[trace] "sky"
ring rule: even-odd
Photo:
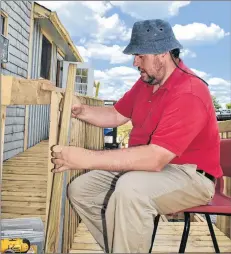
[[[133,67],[133,57],[123,54],[123,50],[128,44],[130,40],[131,32],[134,22],[141,20],[158,18],[167,20],[172,25],[176,38],[180,41],[184,48],[181,54],[182,59],[186,65],[194,71],[199,76],[207,81],[212,95],[216,96],[220,104],[225,108],[225,104],[231,102],[231,33],[230,29],[231,19],[231,1],[38,1],[38,3],[57,13],[61,21],[67,30],[81,55],[94,69],[94,76],[95,80],[100,82],[99,98],[104,99],[111,99],[118,100],[125,92],[129,90],[139,77],[139,73],[137,68]]]

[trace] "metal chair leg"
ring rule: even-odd
[[[149,248],[149,253],[153,252],[152,251],[153,246],[155,238],[155,237],[157,230],[160,217],[160,215],[157,215],[155,218],[154,223],[154,227],[152,236],[151,245],[150,250]]]
[[[216,253],[220,253],[220,252],[217,241],[214,231],[210,217],[210,216],[209,214],[205,214],[205,215],[209,229],[211,237],[213,242],[214,248]]]
[[[184,253],[185,251],[186,246],[187,242],[190,229],[190,213],[185,212],[184,215],[185,219],[184,226],[184,230],[182,236],[181,242],[180,244],[179,253]]]

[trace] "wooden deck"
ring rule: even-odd
[[[48,141],[42,141],[42,142],[9,160],[3,163],[3,169],[1,215],[2,220],[3,218],[40,217],[45,224],[47,192],[48,158]],[[166,219],[159,223],[156,239],[153,249],[153,253],[177,252],[180,244],[181,235],[183,231],[183,222],[167,222]],[[213,246],[206,222],[192,222],[186,252],[214,252]],[[76,233],[74,239],[70,239],[71,245],[70,253],[103,253],[99,246],[93,238],[83,223],[80,223]],[[221,252],[231,253],[231,239],[224,235],[218,228],[214,226],[215,231]]]
[[[48,161],[48,141],[42,141],[42,142],[27,150],[8,160],[3,163],[3,168],[1,200],[2,200],[1,207],[1,218],[6,219],[28,217],[40,217],[44,223],[45,222],[46,208],[47,185]]]
[[[159,222],[158,230],[152,252],[155,253],[177,253],[180,245],[181,235],[183,231],[183,222]],[[192,222],[191,224],[187,247],[185,252],[193,252],[191,253],[200,252],[214,252],[213,244],[208,230],[207,224],[202,222]],[[69,253],[104,253],[100,247],[96,242],[84,224],[80,222],[80,224],[75,235],[72,247]],[[217,239],[221,252],[231,253],[231,239],[224,235],[219,229],[214,226],[214,228]]]

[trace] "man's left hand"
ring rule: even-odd
[[[83,148],[70,146],[64,146],[56,145],[51,148],[52,154],[51,152],[52,159],[53,160],[51,160],[54,165],[54,169],[52,169],[52,173],[57,173],[62,172],[68,170],[82,170],[87,169],[89,161],[88,154],[87,150]]]

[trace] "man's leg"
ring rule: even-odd
[[[147,253],[150,247],[152,234],[154,225],[153,226],[154,217],[158,214],[167,214],[176,212],[188,208],[208,203],[214,194],[214,184],[207,178],[196,171],[196,167],[192,165],[185,165],[181,166],[175,165],[168,165],[160,172],[143,172],[139,171],[128,172],[120,177],[117,183],[115,190],[111,196],[108,204],[106,212],[107,232],[109,247],[111,247],[110,252],[115,253]]]
[[[107,248],[107,235],[105,217],[105,209],[107,205],[109,199],[111,195],[115,188],[116,183],[121,174],[120,173],[101,171],[94,170],[96,171],[91,171],[78,177],[72,182],[68,188],[68,196],[74,208],[80,216],[84,223],[87,227],[95,239],[100,245],[103,249]]]

